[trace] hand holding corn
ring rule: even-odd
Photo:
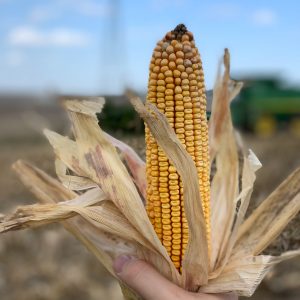
[[[232,293],[222,294],[216,294],[190,293],[174,284],[169,281],[165,278],[151,266],[145,262],[129,256],[119,256],[114,263],[114,268],[120,279],[137,292],[143,299],[148,300],[187,300],[236,300],[238,299],[236,295]]]

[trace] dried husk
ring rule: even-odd
[[[130,172],[130,173],[134,180],[134,182],[142,196],[144,201],[146,198],[146,165],[145,163],[137,154],[131,147],[119,140],[106,133],[105,134],[107,138],[111,143],[114,146],[119,150],[120,150],[124,158],[126,164]]]
[[[100,113],[105,100],[81,101],[65,101],[64,105],[69,114],[72,123],[75,141],[46,129],[45,133],[56,154],[56,171],[60,182],[28,163],[20,161],[13,166],[23,182],[39,200],[40,204],[20,207],[15,212],[1,219],[0,224],[0,232],[38,226],[53,222],[59,222],[88,248],[116,279],[112,264],[115,257],[121,254],[133,255],[146,260],[155,267],[166,277],[178,285],[192,291],[215,293],[234,291],[243,296],[251,296],[266,273],[274,264],[300,254],[299,250],[287,252],[277,257],[259,254],[274,240],[300,208],[300,168],[291,175],[244,221],[245,214],[248,207],[255,179],[255,173],[261,165],[252,150],[243,155],[242,167],[238,158],[238,148],[236,136],[232,124],[229,106],[231,101],[238,93],[242,84],[231,80],[229,74],[229,51],[225,50],[223,75],[220,66],[215,86],[211,120],[209,124],[210,160],[216,163],[216,171],[211,184],[212,212],[212,252],[208,255],[204,221],[198,184],[197,172],[192,159],[182,146],[164,116],[152,105],[146,107],[136,98],[132,99],[133,105],[147,124],[152,134],[180,174],[184,187],[184,202],[189,228],[190,240],[184,257],[182,275],[176,269],[156,235],[148,218],[144,207],[146,182],[145,177],[145,164],[130,147],[107,134],[99,128],[95,113]],[[135,293],[121,283],[122,290],[126,299],[140,299]]]
[[[212,239],[214,244],[211,255],[211,268],[212,270],[225,263],[224,258],[227,254],[226,252],[230,236],[235,215],[235,202],[232,200],[238,198],[239,162],[237,149],[230,112],[230,102],[239,91],[242,85],[238,83],[234,88],[230,89],[233,84],[230,79],[229,74],[229,53],[226,48],[224,58],[224,63],[225,69],[222,77],[220,67],[219,69],[214,89],[212,111],[209,126],[210,158],[216,161],[216,172],[211,185],[211,199],[212,213],[211,217],[212,231]]]
[[[67,189],[75,191],[83,191],[88,189],[97,187],[97,186],[93,181],[88,178],[80,176],[72,175],[70,175],[70,171],[67,167],[60,159],[56,158],[55,161],[55,168],[56,174],[59,179]]]

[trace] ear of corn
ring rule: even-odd
[[[148,87],[147,101],[155,105],[167,118],[171,127],[175,130],[177,136],[193,159],[198,172],[201,201],[206,224],[208,245],[210,245],[210,201],[209,174],[210,170],[208,152],[208,133],[206,113],[206,103],[203,71],[199,53],[194,41],[192,33],[188,32],[184,25],[180,24],[172,31],[167,33],[163,40],[158,42],[151,59]],[[146,138],[147,195],[147,212],[158,236],[167,250],[175,266],[180,270],[181,264],[188,241],[188,225],[185,216],[183,201],[183,186],[177,171],[157,144],[146,126],[145,134]]]

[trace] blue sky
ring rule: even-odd
[[[300,2],[295,0],[291,1],[220,1],[172,0],[97,0],[0,0],[0,91],[38,91],[51,90],[63,93],[84,94],[119,93],[126,85],[141,91],[146,89],[149,59],[156,42],[168,31],[180,23],[185,23],[193,33],[202,56],[207,87],[211,88],[214,81],[217,63],[225,46],[231,50],[233,74],[265,73],[279,75],[291,84],[300,86],[300,20],[299,16]],[[113,3],[120,4],[113,7]]]

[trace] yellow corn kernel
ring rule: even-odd
[[[150,66],[147,101],[156,105],[161,112],[165,114],[171,127],[173,127],[180,142],[193,159],[198,172],[200,193],[207,231],[207,240],[210,248],[210,196],[208,142],[205,90],[201,61],[191,33],[187,31],[186,27],[180,23],[173,31],[166,34],[162,41],[158,42],[154,52]],[[184,211],[183,198],[183,186],[179,175],[162,150],[157,144],[146,125],[145,133],[146,145],[147,202],[147,212],[156,232],[167,250],[176,268],[180,271],[183,257],[188,241],[188,226]]]

